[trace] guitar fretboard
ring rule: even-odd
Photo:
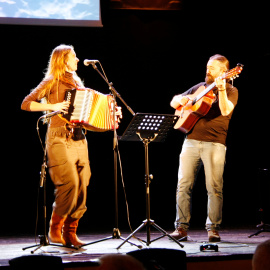
[[[196,96],[197,97],[193,100],[192,105],[193,105],[204,96],[216,86],[216,83],[214,82],[210,85],[206,88],[206,89]]]

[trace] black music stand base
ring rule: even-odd
[[[166,236],[183,248],[184,246],[178,241],[170,235],[163,229],[154,222],[150,217],[150,186],[151,180],[153,176],[149,174],[149,153],[148,146],[150,142],[154,141],[163,141],[168,132],[170,128],[174,125],[178,118],[172,115],[148,114],[144,114],[140,113],[135,115],[131,122],[129,126],[120,140],[125,141],[139,141],[143,142],[145,155],[145,181],[146,189],[145,187],[146,195],[146,218],[139,227],[128,236],[123,243],[118,246],[117,249],[121,247],[132,237],[139,231],[146,226],[147,235],[147,239],[146,241],[136,237],[139,240],[143,242],[148,246],[153,242]],[[151,227],[153,227],[163,234],[162,236],[158,237],[151,241]]]
[[[136,238],[141,241],[145,243],[148,246],[153,242],[162,238],[166,236],[168,237],[176,243],[182,248],[184,247],[181,243],[171,236],[166,231],[156,224],[155,223],[153,220],[149,219],[150,220],[144,220],[142,224],[131,234],[127,237],[123,243],[117,247],[117,249],[121,248],[127,241],[143,228],[146,227],[147,233],[147,239],[146,241],[137,237]],[[153,227],[162,233],[163,235],[154,239],[151,241],[150,229],[151,225]]]

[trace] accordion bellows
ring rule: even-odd
[[[59,116],[67,122],[73,124],[78,124],[82,126],[86,129],[92,131],[96,131],[100,132],[104,131],[113,130],[114,126],[113,115],[113,97],[110,95],[106,95],[92,89],[86,88],[82,89],[76,89],[68,90],[65,96],[65,100],[71,102],[67,113]],[[118,122],[116,121],[116,128],[118,128]]]

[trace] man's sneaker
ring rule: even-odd
[[[169,235],[171,236],[177,240],[186,241],[187,241],[187,231],[186,231],[182,228],[177,228],[174,232]]]
[[[208,236],[209,242],[220,242],[221,239],[217,230],[209,230],[208,232]]]

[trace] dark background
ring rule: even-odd
[[[73,45],[79,59],[78,74],[84,81],[85,85],[104,93],[110,93],[107,85],[91,65],[87,67],[83,65],[83,59],[98,59],[102,64],[109,79],[130,107],[136,112],[173,114],[174,110],[169,105],[171,98],[204,79],[206,63],[211,55],[218,53],[225,55],[230,61],[232,69],[238,63],[244,64],[244,71],[234,83],[239,90],[239,102],[235,110],[230,126],[227,142],[228,147],[227,160],[224,177],[224,210],[223,227],[256,226],[260,221],[259,211],[258,168],[269,168],[269,137],[268,133],[269,113],[269,60],[270,56],[269,21],[266,16],[266,8],[256,2],[222,1],[184,1],[180,10],[143,10],[111,9],[109,1],[104,0],[101,4],[103,28],[94,28],[12,25],[0,25],[1,43],[1,98],[2,102],[1,129],[2,150],[0,199],[1,215],[1,234],[17,235],[35,232],[35,223],[38,208],[39,212],[38,232],[42,232],[43,211],[42,206],[43,189],[38,200],[39,175],[43,157],[43,153],[36,131],[37,120],[41,114],[21,111],[20,105],[24,97],[42,80],[51,51],[61,43]],[[87,202],[88,210],[80,223],[80,231],[89,233],[100,230],[112,231],[115,226],[112,132],[100,133],[87,132],[92,173]],[[149,148],[150,172],[155,176],[150,186],[151,194],[151,217],[159,225],[167,230],[172,230],[175,217],[175,197],[179,154],[184,137],[180,131],[173,130],[164,143],[150,143]],[[129,208],[130,220],[134,230],[145,218],[144,150],[142,142],[119,142],[125,187]],[[191,228],[204,228],[207,199],[202,170],[194,190],[193,211]],[[118,167],[119,230],[129,230],[123,188]],[[118,105],[122,106],[124,117],[118,132],[121,136],[133,117],[118,99]],[[53,199],[53,186],[47,174],[47,212],[49,221]],[[44,141],[46,127],[41,122],[39,126],[42,140]],[[269,181],[269,177],[265,177],[265,182]]]

